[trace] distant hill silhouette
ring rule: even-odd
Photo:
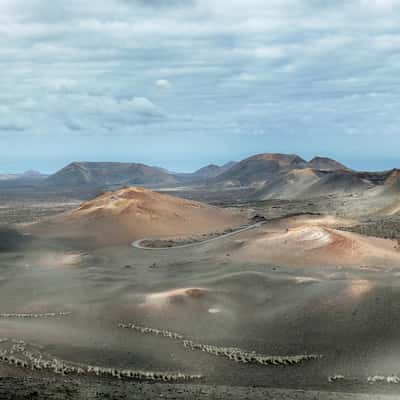
[[[117,189],[124,186],[137,185],[153,188],[167,188],[177,186],[183,186],[187,188],[197,187],[203,190],[223,190],[230,187],[252,188],[252,200],[309,198],[327,195],[335,195],[363,193],[367,191],[377,196],[395,196],[400,193],[400,170],[394,170],[377,172],[359,171],[352,170],[341,163],[330,158],[317,156],[308,161],[295,154],[265,153],[252,156],[238,162],[231,162],[221,166],[214,164],[208,165],[192,173],[174,173],[161,168],[137,163],[97,162],[73,162],[47,178],[43,180],[43,190],[47,189],[68,192],[80,191],[95,194],[100,190]],[[25,179],[36,179],[36,173],[26,173]]]
[[[69,187],[74,186],[88,186],[101,187],[117,185],[169,184],[178,182],[173,175],[159,168],[137,163],[99,162],[73,162],[49,177],[45,183],[51,186]]]

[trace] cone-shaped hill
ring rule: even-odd
[[[126,243],[137,239],[166,236],[170,237],[213,232],[240,225],[247,221],[246,216],[242,213],[216,207],[163,194],[137,187],[128,187],[112,192],[107,192],[89,201],[83,203],[80,207],[76,209],[31,226],[30,230],[34,233],[70,237],[85,237],[92,238],[103,244],[111,244]]]

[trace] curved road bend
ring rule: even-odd
[[[142,238],[131,243],[132,247],[145,250],[161,250],[174,249],[191,247],[200,245],[208,243],[222,239],[231,236],[259,227],[264,224],[265,221],[262,221],[237,230],[232,232],[227,233],[213,238],[202,241],[199,241],[182,245],[173,246],[159,247],[153,248],[155,247],[150,247],[142,246],[142,242],[146,240],[158,240],[153,238],[151,239]]]

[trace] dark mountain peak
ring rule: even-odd
[[[307,162],[297,155],[292,154],[270,153],[263,153],[254,155],[239,162],[230,167],[227,171],[217,176],[217,181],[223,181],[232,182],[235,184],[246,185],[266,181],[271,179],[279,173],[288,171],[292,169],[303,168],[307,167]]]
[[[36,170],[26,170],[22,175],[23,177],[32,178],[41,177],[45,175]]]
[[[282,164],[297,164],[306,163],[306,161],[299,156],[295,154],[272,153],[261,153],[250,157],[243,161],[249,160],[250,161],[261,161],[259,160],[276,162]]]
[[[215,164],[210,164],[201,168],[194,172],[196,174],[200,173],[204,171],[209,171],[209,170],[213,171],[215,170],[219,170],[221,167]]]
[[[317,156],[310,160],[308,164],[313,168],[323,170],[348,170],[348,168],[342,164],[335,160],[330,158],[318,156]]]
[[[209,164],[209,165],[203,167],[199,169],[192,174],[190,175],[196,178],[208,178],[217,176],[220,172],[221,167],[217,165],[213,164]]]
[[[46,181],[49,185],[66,186],[79,186],[86,185],[96,187],[128,185],[135,184],[139,185],[166,184],[175,183],[175,178],[170,174],[157,167],[151,167],[144,164],[134,163],[108,162],[98,162],[74,161],[68,165],[49,177]]]
[[[223,173],[233,166],[236,163],[231,161],[221,166],[214,164],[210,164],[206,166],[201,168],[193,173],[192,176],[196,177],[197,178],[213,178]]]
[[[223,168],[227,169],[233,166],[238,162],[235,161],[230,161],[222,165],[222,169]]]
[[[389,185],[393,186],[396,185],[400,185],[400,170],[398,169],[393,169],[388,175],[384,182],[385,185]]]

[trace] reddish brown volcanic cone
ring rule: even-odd
[[[136,239],[165,236],[181,236],[218,231],[244,223],[246,219],[244,214],[204,204],[154,192],[149,190],[137,187],[129,187],[112,192],[107,192],[90,201],[84,202],[79,208],[37,224],[32,225],[30,231],[40,234],[75,237],[90,237],[103,244],[110,244],[127,243]]]

